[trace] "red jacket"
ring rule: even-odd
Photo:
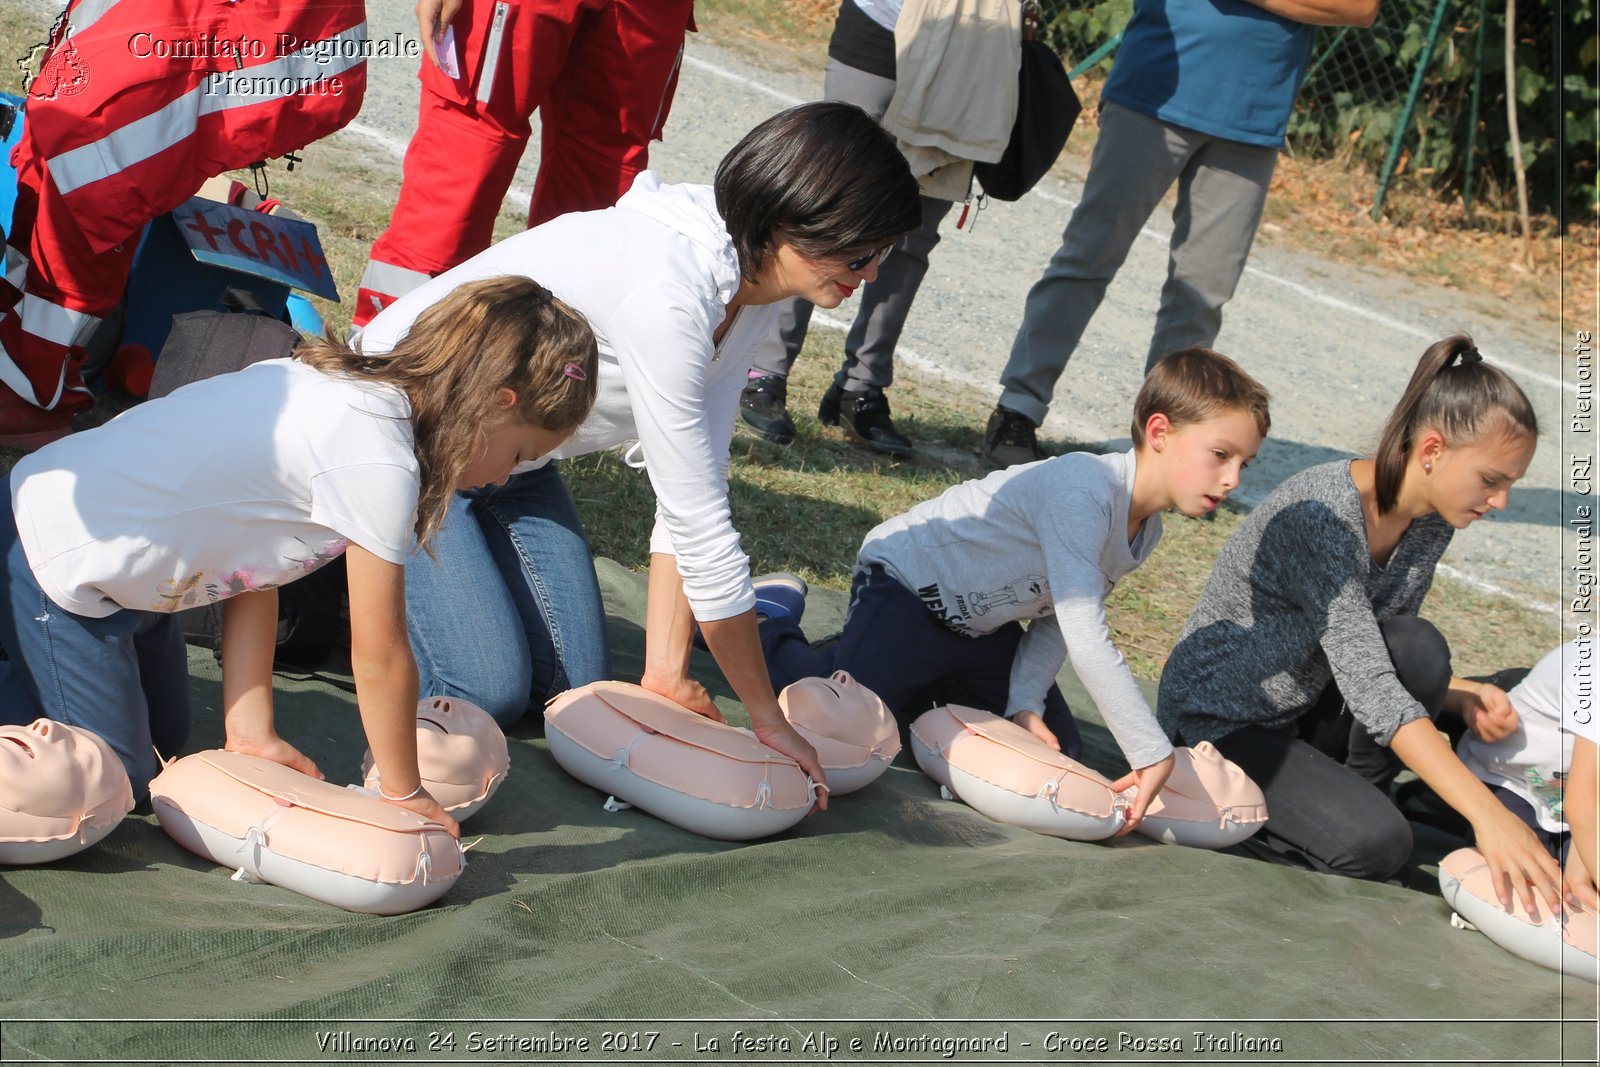
[[[186,201],[205,178],[294,150],[339,129],[355,117],[365,92],[367,44],[364,3],[352,0],[72,0],[60,38],[28,92],[26,144],[39,156],[91,247],[102,252],[135,233],[150,219]]]

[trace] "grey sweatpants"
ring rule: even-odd
[[[858,309],[845,343],[846,358],[841,373],[846,391],[859,392],[871,387],[884,388],[893,382],[893,355],[918,289],[928,269],[929,252],[939,241],[938,225],[953,205],[949,201],[922,196],[923,226],[901,240],[879,268],[878,277],[861,288]],[[814,305],[804,299],[792,298],[782,303],[777,330],[760,345],[753,367],[757,372],[787,376],[803,345]],[[875,118],[881,119],[893,96],[896,83],[829,58],[825,69],[824,94],[826,100],[849,102],[861,107]]]
[[[1100,112],[1100,135],[1093,152],[1083,196],[1064,231],[1061,246],[1027,296],[1023,320],[1001,379],[1000,405],[1042,423],[1057,382],[1134,240],[1174,181],[1178,185],[1168,270],[1146,363],[1146,371],[1164,354],[1196,345],[1212,345],[1221,326],[1221,308],[1232,296],[1250,253],[1279,149],[1241,143],[1172,125],[1108,101]]]

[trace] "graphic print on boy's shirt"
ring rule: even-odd
[[[917,592],[926,607],[950,629],[968,636],[975,634],[972,619],[986,615],[998,607],[1009,605],[1033,606],[1034,617],[1043,617],[1053,612],[1049,583],[1043,575],[1029,574],[1015,579],[996,590],[946,594],[937,582],[919,588]]]

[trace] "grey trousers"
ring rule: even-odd
[[[1222,323],[1221,307],[1234,295],[1260,220],[1279,149],[1241,143],[1172,125],[1108,101],[1100,112],[1100,135],[1093,152],[1083,196],[1064,231],[1061,246],[1027,296],[1023,319],[1001,379],[1000,405],[1042,423],[1059,378],[1139,232],[1175,181],[1178,185],[1167,274],[1146,363],[1146,372],[1163,355],[1192,346],[1213,344]]]
[[[927,271],[929,253],[939,241],[938,225],[953,205],[947,201],[922,196],[923,226],[900,241],[880,267],[877,279],[861,287],[857,312],[845,343],[845,361],[836,377],[848,392],[887,387],[892,383],[894,352],[917,291]],[[814,305],[802,299],[792,298],[781,303],[779,323],[774,333],[761,343],[754,362],[755,372],[787,377],[803,346]],[[854,103],[881,120],[894,94],[895,82],[829,59],[825,68],[824,95],[826,99]]]

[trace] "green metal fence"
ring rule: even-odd
[[[1289,128],[1287,151],[1365,166],[1375,176],[1374,216],[1381,214],[1384,198],[1397,180],[1412,183],[1434,193],[1460,195],[1467,207],[1486,196],[1503,207],[1512,178],[1506,105],[1504,0],[1383,0],[1372,28],[1321,28]],[[1559,212],[1565,202],[1594,202],[1594,135],[1583,130],[1583,115],[1593,116],[1594,82],[1581,68],[1594,62],[1581,41],[1594,38],[1593,0],[1569,0],[1559,9],[1552,0],[1522,0],[1517,11],[1515,36],[1518,112],[1523,158],[1538,207]],[[1046,38],[1059,50],[1074,76],[1102,77],[1110,70],[1133,0],[1043,0]],[[1566,85],[1553,72],[1564,72]]]

